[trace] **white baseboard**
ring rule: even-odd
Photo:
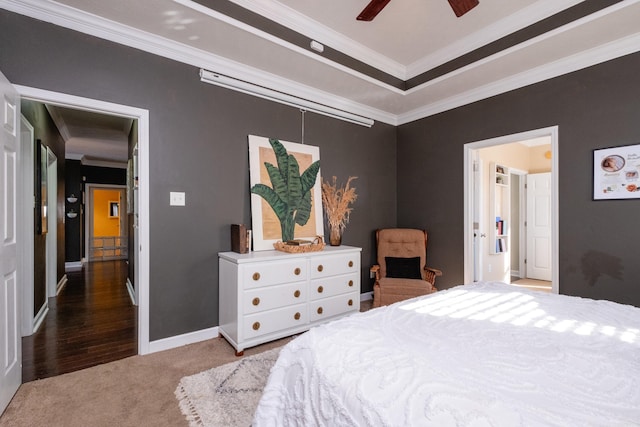
[[[49,309],[48,305],[48,301],[47,300],[40,309],[38,313],[36,315],[33,320],[33,333],[36,333],[41,325],[45,318],[48,313]]]
[[[369,292],[367,292],[360,294],[360,300],[361,302],[371,300],[373,299],[373,292],[371,291]]]
[[[63,276],[57,284],[56,287],[56,296],[60,294],[64,287],[67,283],[68,282],[68,278],[66,274],[63,275]]]
[[[78,271],[82,269],[83,265],[84,264],[80,261],[76,261],[78,262],[65,262],[65,271]]]
[[[147,354],[179,347],[203,341],[210,339],[217,338],[219,334],[218,327],[214,327],[185,334],[149,342],[149,351]]]
[[[510,272],[511,277],[517,277],[522,278],[522,276],[520,274],[520,270],[511,270],[511,274]]]
[[[149,342],[149,352],[144,354],[148,354],[166,350],[215,338],[219,336],[218,326],[185,334],[166,338]],[[360,295],[360,302],[374,299],[373,298],[373,292],[367,292]]]
[[[133,305],[138,305],[136,300],[136,296],[134,287],[129,278],[127,278],[126,284],[129,295]]]

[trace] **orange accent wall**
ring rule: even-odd
[[[116,236],[120,236],[120,217],[109,217],[109,201],[118,201],[120,204],[120,208],[122,207],[120,200],[120,191],[116,190],[108,190],[94,189],[93,194],[93,212],[94,216],[93,221],[94,228],[93,233],[95,237]],[[119,208],[119,216],[122,212]]]

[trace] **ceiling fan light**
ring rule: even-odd
[[[448,0],[450,5],[454,12],[457,17],[461,17],[463,15],[468,12],[479,4],[479,0]]]

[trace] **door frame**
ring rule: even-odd
[[[101,190],[117,190],[120,194],[121,199],[120,214],[118,219],[121,232],[124,228],[128,232],[126,229],[126,223],[125,219],[127,215],[126,196],[127,185],[85,183],[84,191],[85,193],[85,225],[84,234],[85,238],[84,247],[85,251],[82,258],[87,262],[91,261],[89,251],[91,247],[90,242],[93,236],[94,214],[94,196],[93,191],[98,189]],[[130,248],[130,252],[127,257],[133,256],[133,248]]]
[[[47,211],[48,231],[46,237],[46,266],[45,270],[47,298],[55,297],[58,291],[57,250],[57,231],[58,211],[57,207],[58,203],[57,197],[58,189],[58,181],[57,177],[58,161],[57,157],[50,148],[47,148],[47,180],[48,184],[47,205]]]
[[[138,305],[138,354],[150,354],[149,329],[149,289],[150,275],[149,240],[150,229],[149,188],[149,111],[145,109],[88,98],[19,85],[14,85],[21,98],[63,107],[80,109],[97,113],[130,118],[138,121],[138,169],[139,185],[138,189],[139,213],[139,241],[134,250],[138,252],[140,266],[136,280],[136,289]],[[33,250],[26,261],[33,265]],[[31,221],[29,233],[32,240],[34,232]],[[22,165],[28,167],[33,174],[33,165]]]
[[[32,335],[36,328],[34,308],[34,266],[33,262],[34,256],[34,206],[35,202],[34,191],[34,128],[22,114],[20,120],[20,140],[21,146],[19,187],[17,197],[18,209],[22,213],[18,219],[19,241],[19,256],[18,261],[22,282],[20,295],[21,299],[20,305],[22,312],[21,319],[21,337]]]
[[[559,223],[558,158],[558,143],[559,127],[555,126],[543,128],[482,140],[466,143],[463,148],[464,214],[464,243],[463,247],[464,265],[464,283],[473,283],[474,268],[473,245],[473,206],[474,201],[473,160],[475,150],[492,146],[518,142],[529,139],[544,137],[550,137],[551,141],[552,168],[551,175],[551,183],[552,235],[552,293],[559,293]]]

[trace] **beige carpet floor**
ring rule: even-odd
[[[181,412],[174,392],[182,377],[238,360],[232,347],[222,337],[145,356],[135,356],[114,362],[55,377],[44,379],[23,384],[0,419],[0,427],[44,426],[84,427],[119,426],[188,426],[185,416]],[[291,338],[287,338],[245,350],[245,357],[285,344]]]

